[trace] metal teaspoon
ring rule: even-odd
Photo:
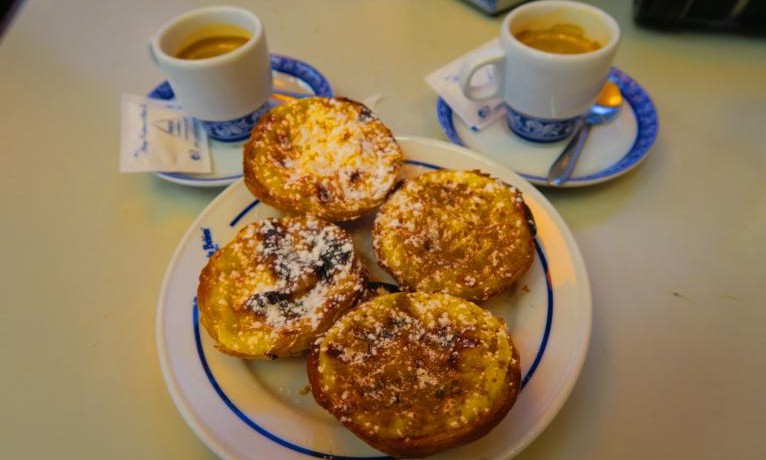
[[[622,103],[622,96],[619,88],[613,81],[607,81],[598,96],[596,103],[588,112],[565,148],[552,165],[547,176],[547,183],[552,186],[560,186],[570,179],[576,163],[583,149],[592,126],[613,121],[619,113]]]

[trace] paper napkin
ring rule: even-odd
[[[425,80],[450,107],[456,115],[462,119],[472,130],[478,131],[491,124],[496,120],[504,116],[505,110],[501,98],[491,99],[483,101],[473,101],[466,98],[463,94],[458,82],[458,76],[463,60],[470,55],[495,47],[499,47],[499,40],[495,39],[452,61],[426,76]],[[476,72],[473,80],[474,84],[484,84],[492,81],[494,77],[490,65]]]
[[[203,173],[211,171],[211,165],[207,134],[198,120],[185,115],[175,101],[158,100],[135,95],[123,94],[121,101],[121,140],[119,172],[146,172],[151,171],[174,172]]]

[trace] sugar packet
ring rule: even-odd
[[[496,98],[483,101],[473,101],[465,97],[460,87],[458,78],[461,66],[465,58],[475,53],[484,51],[499,46],[499,38],[493,40],[448,63],[425,77],[426,81],[447,104],[460,119],[474,131],[478,131],[488,126],[498,119],[504,116],[505,110],[502,98]],[[491,65],[481,69],[474,74],[473,83],[483,85],[492,81],[494,77]]]
[[[150,171],[204,173],[212,171],[207,135],[199,121],[186,115],[175,101],[158,100],[136,95],[123,94],[121,100],[121,140],[119,172],[146,172]]]

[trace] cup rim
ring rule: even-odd
[[[171,18],[164,23],[150,39],[150,45],[156,58],[177,66],[202,67],[237,60],[260,40],[264,34],[264,27],[259,17],[249,9],[232,6],[209,6],[191,10]],[[161,38],[171,30],[175,25],[199,15],[214,12],[226,12],[240,14],[248,17],[254,23],[254,29],[249,40],[236,49],[220,55],[202,59],[180,59],[164,51],[160,45]]]
[[[602,9],[585,3],[567,0],[539,0],[534,2],[524,4],[511,11],[504,19],[502,23],[501,38],[508,43],[516,48],[539,58],[554,60],[571,61],[578,61],[592,59],[598,59],[602,56],[612,52],[618,44],[621,38],[621,30],[616,20]],[[571,7],[589,11],[602,18],[613,32],[611,40],[603,46],[595,50],[582,53],[572,54],[553,53],[536,49],[521,42],[511,33],[510,28],[511,21],[521,14],[528,10],[541,8],[545,6],[554,6]]]

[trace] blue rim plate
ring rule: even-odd
[[[220,457],[226,459],[267,458],[387,459],[362,442],[316,404],[308,388],[304,357],[254,363],[221,354],[200,324],[195,300],[198,276],[208,257],[233,237],[240,228],[254,220],[279,214],[276,210],[257,201],[240,179],[218,195],[187,230],[167,268],[158,303],[156,336],[159,359],[167,387],[175,403],[191,428]],[[484,306],[505,320],[521,355],[523,389],[512,411],[494,430],[478,441],[438,454],[439,459],[481,458],[498,460],[514,457],[538,436],[553,419],[570,394],[584,362],[590,340],[592,305],[590,287],[584,262],[572,234],[554,208],[538,190],[509,169],[475,152],[444,142],[427,139],[399,137],[407,162],[401,176],[407,177],[438,168],[480,169],[520,188],[537,222],[536,261],[517,287],[486,302]],[[367,215],[351,226],[357,250],[372,279],[391,282],[389,277],[376,265],[370,237],[373,217]]]
[[[228,143],[211,140],[210,145],[211,160],[213,171],[209,173],[199,174],[195,173],[161,172],[156,173],[158,177],[178,184],[201,187],[217,187],[229,185],[241,177],[242,157],[242,146],[245,141]],[[293,58],[275,54],[271,54],[270,59],[274,77],[275,93],[283,92],[292,95],[312,95],[330,97],[334,96],[334,92],[326,78],[315,68],[307,63]],[[175,97],[172,89],[167,81],[163,81],[149,93],[148,97],[156,99],[169,100]],[[281,101],[272,99],[272,104],[277,104]]]
[[[612,68],[608,77],[619,86],[625,102],[618,118],[610,124],[598,126],[593,129],[572,177],[563,187],[575,187],[596,184],[616,178],[636,167],[646,158],[658,135],[658,117],[654,104],[645,90],[634,80],[619,68]],[[526,141],[512,134],[502,118],[479,132],[471,130],[452,110],[442,98],[437,98],[437,114],[440,125],[449,140],[455,144],[467,147],[494,159],[513,170],[533,184],[547,186],[547,170],[569,140],[548,144],[542,144]]]

